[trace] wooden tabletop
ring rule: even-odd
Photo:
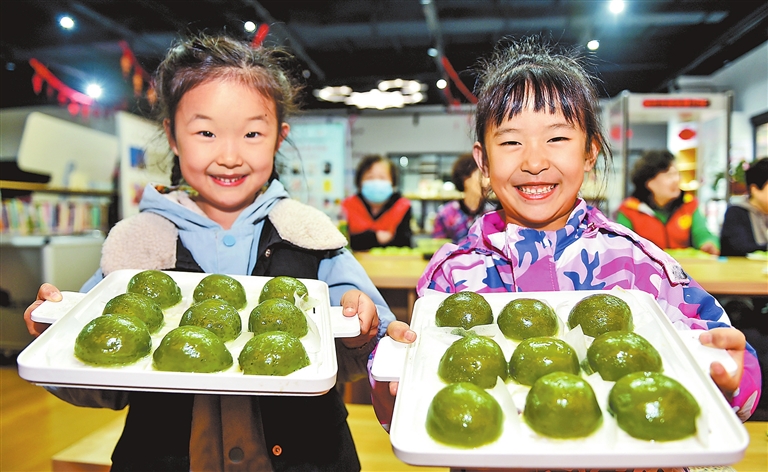
[[[684,270],[708,292],[719,295],[741,295],[768,296],[768,262],[740,257],[717,258],[718,257],[703,257],[677,258]],[[428,262],[418,254],[400,255],[376,255],[365,252],[355,252],[354,254],[376,286],[380,288],[388,288],[414,290],[416,285]]]
[[[677,259],[689,276],[697,282],[711,294],[722,295],[739,295],[768,296],[768,261],[752,260],[742,257],[714,257],[710,258],[681,258]]]

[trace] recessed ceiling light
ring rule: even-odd
[[[431,57],[437,57],[438,53],[438,50],[435,48],[430,48],[427,50],[427,54]]]
[[[70,16],[64,15],[59,19],[59,23],[61,27],[68,30],[71,29],[75,26],[75,22],[74,21]]]
[[[612,13],[616,14],[620,13],[624,10],[625,6],[625,4],[624,0],[611,0],[609,3],[609,8]]]
[[[90,97],[96,99],[100,98],[103,93],[103,90],[101,86],[97,84],[89,84],[86,88],[86,94]]]
[[[245,31],[251,33],[249,32],[254,32],[256,29],[256,25],[254,22],[250,21],[246,21],[243,26]]]
[[[597,40],[590,40],[587,44],[587,48],[592,51],[594,51],[598,49],[600,45],[600,42]]]
[[[437,88],[441,90],[445,89],[447,85],[447,81],[446,80],[441,78],[442,79],[437,80],[436,85]]]

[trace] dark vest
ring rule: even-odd
[[[350,431],[346,422],[347,410],[337,389],[333,388],[325,395],[309,397],[274,396],[252,396],[252,401],[257,402],[261,412],[267,451],[271,451],[276,444],[282,449],[279,457],[269,452],[274,471],[360,471],[360,465]],[[188,394],[129,392],[129,410],[122,435],[112,455],[112,471],[189,471],[189,446],[194,395]],[[332,251],[314,251],[298,247],[282,239],[267,218],[260,237],[258,261],[251,275],[258,276],[286,275],[295,277],[316,279],[320,261],[333,255]],[[177,239],[177,261],[175,270],[191,272],[203,272],[189,251]]]

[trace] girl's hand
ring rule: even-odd
[[[715,328],[701,334],[699,340],[704,345],[722,349],[726,349],[729,354],[735,361],[738,367],[737,371],[733,377],[729,375],[723,365],[718,362],[713,362],[710,367],[710,373],[711,377],[718,386],[726,398],[730,401],[734,393],[739,388],[744,366],[744,354],[746,346],[746,340],[744,334],[736,328]]]
[[[380,230],[375,233],[378,243],[382,245],[386,245],[394,239],[395,233],[387,231]]]
[[[711,242],[706,242],[708,243],[704,243],[701,247],[700,250],[709,254],[715,255],[717,256],[721,255],[719,250],[715,244]]]
[[[41,285],[38,291],[36,301],[31,304],[25,311],[23,316],[29,333],[34,336],[37,337],[51,325],[48,324],[36,322],[31,319],[31,313],[45,301],[52,301],[57,302],[62,300],[62,296],[59,290],[54,285],[47,283]]]
[[[389,336],[396,341],[406,343],[413,343],[416,339],[416,333],[410,329],[408,324],[400,321],[393,321],[388,325],[387,334]],[[389,388],[390,394],[394,397],[397,393],[399,382],[389,382]]]
[[[358,314],[360,325],[360,334],[353,338],[343,338],[342,343],[349,348],[359,348],[367,343],[376,336],[378,332],[379,320],[376,306],[372,300],[365,294],[359,290],[350,290],[343,295],[341,301],[344,316],[350,317]]]

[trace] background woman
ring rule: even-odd
[[[464,194],[462,199],[445,203],[438,209],[432,234],[432,238],[450,238],[455,244],[467,235],[470,227],[477,217],[482,214],[495,209],[493,205],[486,201],[482,190],[481,173],[471,153],[462,155],[454,162],[452,169],[452,180],[457,190]]]
[[[616,221],[631,229],[641,236],[651,241],[663,249],[678,249],[692,247],[711,254],[719,255],[719,242],[717,237],[709,232],[706,226],[706,221],[698,208],[698,202],[695,198],[687,199],[680,189],[680,174],[674,163],[675,156],[667,150],[652,150],[646,152],[634,166],[631,179],[635,187],[633,194],[622,202],[617,214]]]
[[[398,183],[398,172],[394,164],[383,156],[369,155],[362,158],[356,170],[355,181],[358,193],[344,200],[342,205],[347,217],[351,250],[368,250],[375,247],[398,246],[410,247],[412,235],[410,226],[411,216],[411,203],[395,190]]]

